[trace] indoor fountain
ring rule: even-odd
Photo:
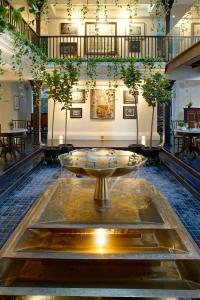
[[[60,178],[41,195],[10,237],[2,249],[0,263],[0,295],[33,295],[99,297],[171,297],[200,297],[200,256],[199,249],[162,195],[144,179],[134,179],[120,176],[127,174],[138,168],[145,161],[143,157],[128,151],[105,149],[84,149],[72,151],[59,157],[62,167],[82,176],[84,178]]]

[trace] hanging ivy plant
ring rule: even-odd
[[[98,24],[100,17],[99,16],[101,9],[100,4],[100,0],[96,0],[96,8],[95,23],[95,32],[98,36],[99,30]]]
[[[104,13],[106,23],[108,19],[108,13],[107,4],[107,0],[104,0]]]
[[[87,76],[86,85],[86,90],[87,94],[90,88],[94,88],[96,85],[96,79],[97,75],[96,68],[96,60],[94,59],[89,59],[87,62],[86,72]]]
[[[109,89],[113,88],[112,87],[112,65],[111,64],[107,64],[107,71],[108,85]]]
[[[107,76],[109,83],[108,82],[109,88],[117,88],[118,86],[118,78],[119,74],[118,69],[118,64],[115,59],[112,63],[107,64]]]
[[[49,21],[48,12],[49,14],[48,1],[49,0],[45,0],[42,7],[41,11],[41,15],[43,19],[46,23]]]
[[[82,21],[84,22],[86,18],[87,14],[89,11],[88,4],[88,0],[87,0],[85,5],[84,3],[81,10],[82,14]]]
[[[12,56],[12,67],[18,77],[19,83],[19,88],[20,96],[23,97],[24,93],[24,75],[23,77],[24,69],[24,63],[23,58],[28,54],[28,50],[18,37],[18,35],[13,35],[14,42],[13,47],[13,52],[14,54]]]
[[[66,3],[67,15],[69,22],[71,22],[72,10],[72,0],[66,0]]]

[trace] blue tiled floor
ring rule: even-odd
[[[56,166],[52,166],[39,165],[27,176],[26,180],[4,199],[1,199],[0,204],[0,247],[3,245],[13,230],[29,209],[33,203],[49,184],[55,181],[60,175],[60,167]],[[158,167],[141,167],[137,173],[132,173],[132,177],[139,177],[146,178],[149,182],[151,184],[155,185],[168,201],[193,237],[199,247],[200,245],[200,201],[194,198],[175,178],[163,165]]]

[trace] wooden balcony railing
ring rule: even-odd
[[[8,14],[7,19],[8,17],[8,22],[15,27],[16,30],[22,34],[23,33],[31,42],[37,46],[39,46],[40,42],[40,38],[37,34],[27,23],[23,18],[22,21],[20,24],[16,24],[16,23],[13,18],[13,11],[14,9],[7,0],[0,0],[0,7],[3,6],[7,7],[8,9]]]
[[[41,47],[44,53],[50,58],[67,58],[78,57],[82,58],[106,56],[110,57],[114,57],[118,56],[123,58],[128,57],[142,58],[144,57],[155,58],[159,57],[163,59],[163,61],[170,61],[174,57],[188,48],[200,40],[200,36],[196,37],[188,36],[189,37],[175,36],[43,36],[41,39]]]
[[[112,57],[134,57],[138,58],[145,57],[161,57],[165,56],[165,41],[164,37],[150,36],[47,36],[45,37],[41,37],[41,46],[43,51],[48,57],[53,58],[78,57],[82,58],[95,57],[105,56]]]
[[[71,58],[76,57],[83,58],[107,56],[110,57],[123,57],[121,58],[134,57],[139,59],[144,57],[155,58],[159,57],[168,62],[176,56],[192,46],[200,40],[200,36],[63,36],[45,36],[39,37],[33,29],[28,25],[24,19],[22,21],[19,26],[13,19],[13,8],[7,0],[0,0],[0,7],[4,6],[8,7],[8,22],[15,27],[17,31],[24,34],[31,41],[37,46],[41,47],[44,54],[45,54],[50,58]]]

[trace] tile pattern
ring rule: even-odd
[[[132,177],[141,177],[147,179],[149,183],[153,185],[162,193],[165,198],[169,203],[184,225],[190,233],[197,244],[200,248],[200,201],[197,199],[180,183],[177,180],[169,170],[164,166],[154,166],[150,167],[142,167],[136,174],[132,173]]]
[[[59,166],[53,165],[45,165],[39,164],[27,177],[23,182],[4,199],[0,199],[0,248],[3,245],[16,226],[20,221],[40,194],[44,191],[49,184],[53,182],[59,177],[71,177],[75,175],[67,171],[63,171]],[[131,173],[130,177],[140,178],[145,178],[161,192],[168,201],[192,236],[200,248],[200,202],[191,195],[176,179],[165,166],[151,167],[147,167],[143,166],[136,172]]]

